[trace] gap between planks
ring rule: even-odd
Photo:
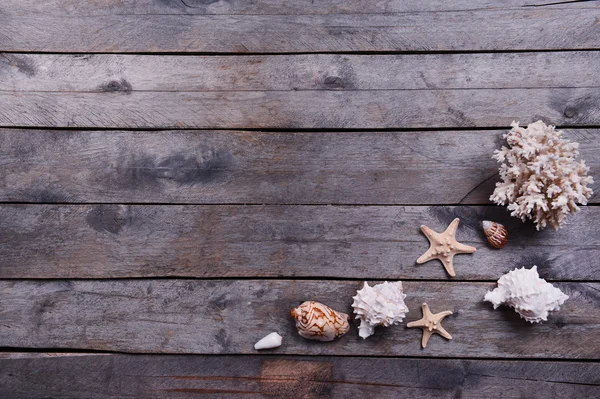
[[[187,131],[191,132],[202,133],[215,131],[220,132],[237,132],[241,133],[245,132],[264,133],[296,133],[317,134],[340,133],[398,133],[423,132],[457,132],[455,133],[474,131],[495,131],[502,130],[509,131],[512,126],[491,126],[473,127],[467,126],[461,127],[451,126],[429,127],[393,128],[267,128],[234,128],[222,127],[208,128],[164,127],[149,128],[143,127],[121,127],[117,128],[97,126],[91,127],[57,126],[36,126],[0,125],[0,129],[17,131],[22,130],[41,131],[45,130],[79,132],[144,132],[165,133],[171,131]],[[583,130],[600,129],[600,125],[565,125],[555,124],[555,128],[560,130],[564,129],[573,130]]]
[[[483,207],[502,208],[504,207],[491,203],[472,204],[456,203],[430,203],[426,204],[410,203],[392,203],[388,204],[368,203],[354,203],[350,204],[340,203],[261,203],[236,203],[230,202],[224,203],[212,202],[202,203],[196,203],[190,202],[182,203],[164,202],[97,202],[39,202],[17,201],[0,201],[1,205],[17,205],[40,206],[45,205],[68,206],[84,206],[107,205],[140,206],[214,206],[257,207],[276,206],[287,207],[291,206],[314,207],[401,207],[405,206],[416,207],[471,207]],[[591,207],[600,206],[600,203],[589,203],[585,205],[578,204],[579,207]]]
[[[99,282],[108,281],[152,281],[156,280],[206,281],[284,281],[288,282],[301,281],[313,282],[330,281],[334,281],[355,282],[359,283],[367,281],[377,283],[395,280],[405,282],[444,283],[497,283],[498,278],[490,279],[465,279],[449,278],[445,280],[437,278],[391,278],[378,278],[336,277],[328,276],[324,277],[304,276],[292,276],[274,277],[270,276],[214,277],[167,276],[139,276],[137,277],[108,277],[104,278],[94,277],[88,277],[51,278],[43,277],[38,278],[8,277],[1,277],[0,281],[46,282],[75,281]],[[552,283],[600,283],[600,279],[548,279]]]
[[[118,355],[136,357],[208,357],[216,358],[231,357],[259,357],[263,359],[278,359],[291,357],[308,358],[312,357],[335,358],[385,359],[430,360],[483,361],[537,363],[541,362],[558,363],[585,363],[600,364],[600,360],[594,359],[545,358],[509,357],[486,357],[428,356],[379,355],[343,354],[316,355],[312,354],[278,354],[263,350],[252,353],[228,354],[216,354],[212,353],[202,354],[163,353],[159,352],[154,353],[146,352],[141,353],[104,350],[97,350],[70,348],[50,348],[6,347],[0,346],[0,360],[10,360],[12,355],[18,356],[14,360],[25,358],[29,355],[41,358],[51,358],[72,356],[103,356]],[[45,356],[54,354],[58,356]]]
[[[389,51],[317,51],[295,52],[245,52],[241,53],[229,52],[151,52],[145,51],[125,52],[69,51],[2,50],[0,50],[0,54],[47,55],[70,55],[77,56],[96,55],[157,56],[198,57],[198,56],[215,57],[241,57],[264,56],[285,56],[308,55],[420,55],[437,55],[502,54],[540,53],[583,52],[595,52],[600,51],[600,48],[592,47],[588,48],[541,49],[529,49],[481,50],[455,50]]]

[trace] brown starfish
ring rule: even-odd
[[[423,317],[419,320],[408,323],[407,328],[417,327],[423,329],[422,342],[422,347],[425,348],[430,337],[434,332],[450,340],[453,338],[441,325],[441,320],[452,313],[451,311],[446,311],[435,314],[432,314],[427,304],[423,302],[422,309]]]
[[[453,255],[461,253],[472,253],[476,251],[476,248],[456,242],[455,236],[460,220],[459,218],[455,218],[443,233],[438,233],[423,224],[421,227],[422,232],[424,233],[430,242],[430,247],[417,261],[418,265],[434,259],[439,259],[450,276],[454,277],[455,273],[453,265]]]

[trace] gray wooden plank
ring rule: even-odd
[[[130,15],[70,16],[26,13],[22,15],[0,14],[0,51],[49,52],[201,52],[232,53],[265,52],[281,53],[294,52],[407,51],[548,50],[575,49],[600,49],[600,32],[597,28],[600,11],[597,7],[590,9],[535,7],[524,7],[519,9],[381,14],[279,15]]]
[[[284,338],[284,344],[273,352],[277,354],[392,356],[599,359],[600,331],[599,283],[556,283],[570,298],[546,323],[533,325],[524,321],[510,308],[493,309],[491,304],[481,301],[487,290],[494,287],[495,283],[405,282],[406,304],[410,310],[404,322],[421,318],[420,305],[426,301],[434,311],[451,310],[455,314],[445,320],[444,327],[454,336],[451,342],[435,335],[423,351],[420,346],[421,331],[400,326],[377,329],[376,334],[365,340],[359,337],[355,325],[344,338],[328,344],[303,339],[297,333],[288,310],[305,300],[320,301],[340,311],[351,312],[352,297],[362,285],[362,281],[224,280],[26,280],[0,281],[0,347],[17,348],[54,348],[154,353],[203,354],[245,354],[256,353],[252,345],[269,332],[278,331]]]
[[[313,14],[351,14],[437,11],[499,10],[523,7],[578,8],[594,9],[597,5],[595,1],[559,2],[536,0],[505,0],[501,2],[490,0],[455,0],[450,2],[442,0],[391,0],[366,2],[359,0],[321,0],[317,2],[310,0],[299,0],[291,2],[282,2],[278,0],[255,0],[250,2],[242,0],[163,0],[159,1],[145,0],[133,0],[105,1],[101,3],[66,0],[47,0],[43,2],[32,0],[3,0],[0,6],[2,13],[9,15],[25,15],[32,14],[61,16],[65,15],[76,16],[125,15],[137,14],[188,15],[250,14],[274,15],[296,14],[300,15]]]
[[[366,90],[420,89],[535,88],[600,87],[600,74],[592,73],[600,62],[600,51],[552,52],[472,54],[345,55],[316,54],[306,55],[239,56],[175,56],[99,54],[93,55],[23,54],[0,53],[0,91],[71,91],[96,92],[122,88],[134,91],[201,91],[340,90],[349,91]]]
[[[171,131],[159,132],[22,130],[0,129],[1,166],[0,201],[39,202],[214,203],[307,204],[486,204],[497,179],[498,163],[490,157],[504,142],[501,135],[507,131],[467,131],[455,132],[433,131],[411,132],[279,133],[213,131]],[[581,158],[590,166],[592,176],[600,176],[600,135],[598,129],[572,129],[564,131],[567,137],[580,143]],[[595,179],[594,192],[600,192],[600,179]],[[596,194],[590,201],[595,204],[600,197]]]
[[[454,217],[462,218],[457,239],[478,249],[474,255],[460,255],[455,258],[456,280],[497,280],[499,276],[517,267],[537,265],[542,277],[551,280],[600,280],[600,252],[597,222],[600,218],[600,207],[585,208],[562,230],[536,232],[532,224],[523,224],[500,207],[429,207],[399,206],[377,207],[252,206],[54,205],[1,205],[0,210],[0,278],[38,278],[221,277],[279,277],[407,279],[448,279],[447,273],[437,260],[419,266],[414,262],[430,246],[418,227],[423,224],[442,232]],[[481,229],[481,220],[497,220],[509,228],[509,245],[500,251],[489,247]]]
[[[327,128],[332,129],[355,128],[446,128],[507,126],[513,119],[526,123],[542,119],[564,126],[600,125],[600,91],[596,88],[510,89],[434,90],[313,91],[179,92],[133,92],[128,84],[121,84],[99,93],[61,92],[55,93],[39,92],[0,92],[0,126],[7,127],[170,128],[223,128],[227,129],[262,128]]]
[[[205,398],[302,398],[307,399],[330,398],[347,398],[367,395],[378,398],[409,399],[416,397],[456,398],[495,398],[520,397],[544,399],[550,397],[590,398],[600,396],[600,364],[588,362],[507,361],[436,359],[347,357],[249,356],[200,356],[57,354],[49,353],[39,354],[8,353],[0,355],[0,395],[14,399],[38,397],[67,398],[77,397],[96,398],[186,398],[191,396]]]

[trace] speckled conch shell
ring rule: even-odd
[[[487,221],[483,221],[482,224],[485,236],[492,247],[499,249],[504,247],[507,243],[508,233],[507,229],[502,224],[495,222]]]
[[[551,284],[540,278],[537,271],[537,266],[534,265],[531,269],[516,269],[502,276],[498,281],[498,287],[492,291],[488,291],[483,300],[493,303],[495,309],[503,304],[514,308],[517,313],[528,322],[535,323],[546,321],[550,311],[556,311],[569,297]]]
[[[365,281],[363,288],[357,292],[357,295],[353,297],[354,301],[352,305],[357,319],[360,319],[359,334],[364,340],[374,333],[374,328],[379,325],[387,327],[398,324],[402,321],[406,314],[409,310],[404,302],[406,296],[403,292],[401,281],[392,283],[386,282],[371,287]]]
[[[306,301],[296,308],[290,310],[290,314],[296,321],[296,327],[299,335],[306,339],[324,341],[331,341],[347,333],[349,329],[349,315],[334,310],[327,306],[317,302],[310,301]]]

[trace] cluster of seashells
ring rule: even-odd
[[[501,205],[507,205],[513,216],[533,220],[539,230],[547,225],[556,230],[566,222],[566,215],[578,211],[576,202],[585,204],[593,192],[589,186],[594,181],[587,174],[589,170],[583,161],[578,161],[578,145],[562,138],[562,132],[539,121],[522,128],[514,121],[511,130],[506,136],[509,146],[496,151],[494,158],[503,164],[500,168],[500,175],[503,181],[497,184],[491,200]],[[496,288],[485,294],[484,301],[491,302],[495,309],[502,305],[512,307],[522,318],[531,323],[546,321],[550,313],[559,309],[569,297],[559,289],[540,277],[535,264],[531,269],[517,268],[500,277]],[[353,298],[354,317],[359,320],[359,336],[365,339],[374,334],[376,326],[390,327],[401,323],[409,311],[404,301],[406,297],[401,281],[380,283],[372,287],[366,282]],[[350,330],[350,316],[317,302],[307,301],[290,311],[299,335],[309,340],[331,341],[344,335]],[[459,222],[456,217],[443,233],[438,233],[424,225],[420,228],[430,242],[430,247],[416,262],[424,263],[437,258],[451,277],[455,276],[453,258],[456,254],[476,252],[476,248],[459,243],[455,237]],[[440,324],[441,320],[453,312],[431,313],[427,304],[422,303],[423,319],[408,323],[406,327],[418,327],[423,329],[422,345],[423,349],[433,332],[449,339],[453,338]],[[501,223],[486,220],[481,223],[485,235],[491,247],[498,249],[503,248],[508,242],[508,230]],[[256,344],[255,349],[271,348],[281,345],[282,337],[276,333],[271,333]]]
[[[558,310],[568,297],[557,288],[540,278],[535,265],[530,269],[520,268],[509,272],[498,280],[498,287],[486,293],[483,299],[492,303],[495,309],[502,305],[513,307],[518,314],[528,322],[535,323],[546,321],[550,312]],[[406,298],[401,281],[387,282],[371,286],[366,282],[353,298],[353,306],[355,317],[360,323],[358,327],[360,337],[365,339],[374,334],[376,326],[388,327],[401,324],[409,310],[404,300]],[[298,333],[302,338],[327,342],[343,336],[350,330],[350,316],[318,302],[306,301],[290,311],[291,317],[295,320]],[[423,319],[409,323],[406,327],[418,327],[423,329],[422,347],[425,347],[432,333],[436,333],[448,339],[453,338],[438,322],[453,312],[447,311],[436,314],[431,314],[428,305],[423,303]],[[492,247],[501,248],[507,244],[508,232],[503,225],[496,222],[482,221],[485,236]],[[433,232],[424,226],[422,228],[430,240],[432,248],[440,244],[435,241],[446,234],[453,243],[453,247],[460,248],[460,243],[456,242],[454,237],[459,220],[455,219],[447,230],[441,234]],[[280,346],[283,338],[278,333],[273,332],[254,344],[256,350],[274,348]],[[439,260],[446,265],[443,258]]]
[[[363,339],[373,334],[375,326],[391,326],[401,323],[409,309],[403,300],[406,296],[403,291],[401,281],[391,283],[385,282],[372,287],[365,281],[362,289],[358,291],[352,304],[356,318],[360,320],[359,334]],[[350,327],[349,322],[350,318],[348,314],[334,310],[327,306],[317,302],[308,301],[293,309],[289,312],[296,322],[296,327],[299,335],[307,339],[323,341],[331,341],[346,334]]]
[[[372,287],[365,281],[362,289],[358,290],[352,305],[356,318],[360,320],[359,335],[364,339],[373,334],[376,326],[382,326],[387,327],[401,323],[409,309],[404,302],[406,295],[403,291],[402,282],[397,281],[392,283],[385,282]],[[296,327],[299,335],[307,339],[323,341],[331,341],[346,334],[350,327],[349,322],[350,318],[348,314],[334,310],[327,306],[317,302],[308,301],[291,310],[291,316],[296,320]]]
[[[495,309],[501,305],[513,307],[518,314],[528,322],[537,323],[547,320],[549,312],[559,310],[561,305],[569,298],[562,291],[539,277],[535,264],[531,269],[522,268],[511,271],[500,278],[498,282],[498,287],[486,293],[484,300],[493,303]],[[372,287],[365,281],[362,290],[358,290],[352,305],[356,318],[360,321],[359,330],[359,336],[365,339],[373,334],[375,327],[380,326],[387,327],[400,324],[406,316],[409,311],[404,301],[405,295],[400,280],[392,283],[385,282]],[[334,310],[318,302],[306,301],[298,307],[291,310],[291,315],[296,321],[296,325],[299,335],[308,339],[324,341],[331,341],[346,334],[349,330],[349,315]],[[436,326],[427,326],[433,330]],[[446,331],[440,328],[440,334]],[[442,312],[448,314],[452,312]]]
[[[356,318],[360,320],[359,334],[363,339],[373,334],[375,326],[390,326],[400,324],[409,310],[403,300],[406,296],[403,291],[401,281],[392,283],[385,282],[372,287],[365,281],[362,289],[358,291],[354,299],[353,307]],[[290,311],[291,317],[295,320],[298,333],[301,337],[311,340],[326,341],[331,341],[346,334],[350,328],[350,315],[337,311],[321,303],[313,301],[306,301]],[[278,333],[273,332],[262,339],[255,344],[255,350],[279,347],[282,342],[282,338]]]

